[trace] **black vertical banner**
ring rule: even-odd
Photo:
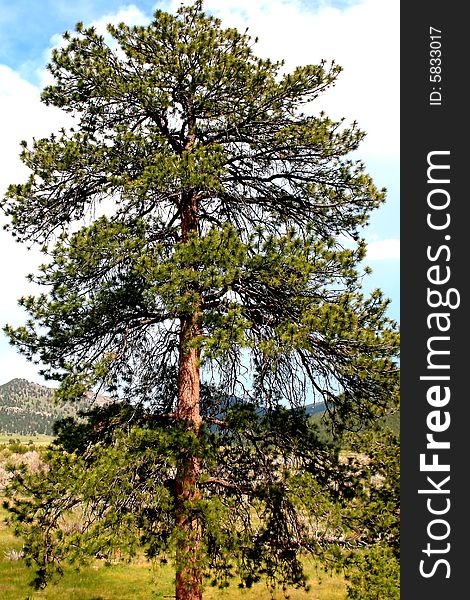
[[[468,463],[470,440],[470,400],[467,381],[470,371],[469,259],[470,255],[469,182],[470,176],[469,123],[470,103],[467,90],[469,72],[468,21],[464,14],[465,3],[429,0],[423,3],[401,2],[401,186],[401,316],[401,600],[462,598],[468,596],[468,551],[470,539],[470,470]]]

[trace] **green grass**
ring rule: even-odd
[[[13,442],[17,441],[21,444],[27,445],[30,443],[41,446],[48,446],[53,440],[55,437],[41,434],[27,435],[3,433],[0,432],[0,445],[5,444],[7,445]]]
[[[108,566],[102,561],[97,561],[79,571],[72,567],[66,568],[65,575],[54,584],[50,584],[45,590],[36,591],[28,584],[33,575],[33,569],[27,567],[22,560],[12,560],[8,558],[10,550],[21,550],[21,541],[13,535],[4,521],[6,511],[0,510],[0,599],[5,600],[160,600],[174,595],[173,572],[170,565],[153,568],[146,560],[131,564],[119,564]],[[329,576],[316,569],[312,562],[307,567],[311,589],[308,593],[298,590],[292,590],[289,594],[291,600],[346,600],[346,591],[344,580],[338,575]],[[204,600],[269,600],[271,597],[264,583],[258,583],[250,589],[239,589],[236,584],[223,591],[208,585],[204,592]],[[280,600],[284,597],[280,592],[275,598]]]

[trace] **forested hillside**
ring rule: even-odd
[[[0,386],[0,432],[28,435],[37,433],[51,435],[53,422],[61,418],[76,415],[78,411],[87,409],[93,402],[102,404],[107,399],[99,395],[94,402],[94,397],[90,395],[86,400],[75,403],[55,403],[53,389],[22,379],[14,379]]]

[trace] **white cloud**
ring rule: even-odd
[[[24,80],[13,71],[4,65],[0,65],[0,130],[2,134],[0,148],[0,163],[3,167],[0,171],[0,196],[4,195],[9,184],[19,183],[25,181],[29,172],[19,158],[21,148],[19,143],[23,140],[31,141],[33,137],[45,136],[58,129],[66,123],[67,119],[63,111],[50,107],[46,107],[40,102],[38,89]],[[18,275],[24,271],[34,262],[33,253],[28,253],[23,246],[15,243],[9,235],[2,233],[0,237],[0,250],[2,254],[2,279],[6,275],[9,281],[18,279]],[[3,310],[4,294],[0,294],[0,306]],[[2,215],[0,223],[5,223]]]
[[[107,31],[107,25],[112,24],[117,25],[122,22],[130,26],[147,25],[151,19],[138,8],[132,4],[119,9],[116,13],[108,13],[90,23],[85,23],[86,26],[93,26],[99,34],[105,36],[108,42],[113,40]],[[44,64],[50,63],[53,48],[63,48],[66,44],[61,33],[57,33],[50,37],[51,47],[44,52]],[[37,75],[42,88],[53,83],[53,79],[50,73],[45,68],[38,68]]]
[[[254,52],[276,60],[284,59],[289,70],[300,64],[317,63],[323,59],[340,64],[343,68],[334,88],[330,89],[312,105],[312,111],[324,110],[329,116],[339,119],[345,116],[346,124],[356,120],[367,135],[360,148],[361,156],[399,157],[399,82],[399,20],[400,0],[365,0],[347,3],[341,10],[322,0],[316,2],[296,0],[219,0],[205,0],[203,9],[222,19],[223,26],[233,26],[243,30],[248,27],[250,36],[260,38]],[[124,22],[130,25],[146,25],[150,19],[133,3],[114,13],[109,13],[91,23],[100,33],[106,34],[106,24]],[[173,13],[181,6],[181,0],[171,0],[170,9]],[[48,73],[42,71],[41,84],[51,83]],[[51,37],[51,46],[60,45],[60,35]]]
[[[275,0],[227,0],[222,3],[218,0],[205,0],[205,10],[221,18],[224,25],[234,26],[242,30],[248,26],[250,35],[260,38],[255,50],[258,54],[275,59],[285,59],[288,69],[303,64],[333,60],[344,68],[335,86],[318,99],[312,108],[317,111],[323,110],[333,118],[345,117],[347,124],[355,120],[368,135],[360,147],[361,155],[399,157],[399,0],[365,0],[349,5],[342,10],[330,6],[324,2],[310,2]],[[173,1],[173,11],[179,6],[180,2]]]
[[[105,14],[99,19],[92,22],[91,25],[95,26],[98,32],[104,34],[106,33],[106,26],[110,23],[116,25],[122,22],[129,26],[147,25],[151,20],[149,16],[144,14],[140,9],[133,4],[127,6],[122,8],[118,12]]]
[[[31,141],[33,137],[37,138],[48,135],[66,124],[69,120],[64,112],[54,107],[47,107],[40,102],[40,92],[38,88],[23,79],[8,67],[0,64],[0,129],[1,133],[0,156],[2,167],[0,174],[0,194],[2,195],[10,183],[20,182],[29,174],[19,158],[21,140]]]
[[[380,240],[371,242],[367,244],[367,249],[366,260],[375,260],[400,259],[400,241],[396,239],[387,239],[385,240]]]
[[[47,108],[39,102],[39,89],[23,80],[20,76],[4,65],[0,65],[0,130],[2,134],[0,148],[0,195],[3,196],[9,184],[22,182],[27,178],[28,171],[19,158],[21,140],[31,140],[32,136],[39,137],[57,129],[63,121],[63,112]],[[25,247],[15,242],[9,234],[0,230],[1,278],[3,284],[0,296],[0,326],[7,324],[18,325],[24,321],[25,313],[17,306],[17,299],[32,292],[34,286],[26,281],[26,276],[41,261],[38,251],[27,251]],[[39,380],[34,375],[36,369],[9,347],[5,337],[1,333],[0,344],[0,384],[16,376],[30,376],[34,380]],[[0,218],[0,227],[4,224],[5,220],[2,214]]]

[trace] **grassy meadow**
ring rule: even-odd
[[[49,584],[45,590],[35,591],[29,584],[34,575],[34,567],[28,568],[20,556],[22,542],[13,533],[5,521],[7,513],[1,506],[1,488],[0,491],[0,600],[161,600],[174,597],[174,574],[171,565],[155,566],[144,559],[128,564],[110,564],[102,560],[96,560],[91,564],[78,570],[72,566],[65,569],[65,574],[54,583]],[[289,599],[294,600],[346,600],[346,587],[343,577],[334,574],[330,575],[315,567],[314,563],[308,562],[306,566],[310,588],[308,592],[293,589],[289,591]],[[23,436],[16,434],[0,434],[0,468],[12,459],[20,460],[29,456],[29,462],[34,461],[35,450],[50,443],[53,438],[48,436]],[[264,583],[255,584],[251,589],[240,589],[236,583],[223,591],[213,587],[208,582],[204,594],[204,600],[270,600],[272,596]],[[274,598],[280,600],[285,597],[280,591]],[[7,481],[4,473],[3,485]]]
[[[14,443],[17,443],[25,445],[46,446],[52,442],[54,438],[51,436],[41,434],[27,435],[23,435],[15,433],[4,433],[0,432],[0,446],[5,445],[10,445]]]
[[[49,585],[45,590],[35,591],[29,584],[34,575],[34,569],[27,567],[19,555],[22,545],[21,540],[15,537],[5,521],[8,512],[0,507],[0,600],[161,600],[174,597],[173,571],[171,565],[155,566],[144,559],[128,564],[110,564],[102,560],[96,560],[91,564],[79,570],[72,566],[65,569],[65,575]],[[311,562],[306,564],[310,588],[308,592],[297,590],[289,590],[289,599],[294,600],[346,600],[346,588],[342,576],[325,574]],[[252,589],[239,589],[236,583],[227,589],[221,590],[207,585],[204,594],[204,600],[271,600],[272,596],[264,583],[255,584]],[[277,600],[282,600],[285,596],[280,592],[273,597]]]
[[[168,565],[154,568],[145,560],[131,564],[106,565],[104,561],[97,561],[79,571],[72,567],[66,570],[65,575],[54,584],[50,584],[45,590],[35,591],[29,584],[34,570],[27,567],[14,553],[21,551],[21,540],[15,537],[4,522],[6,514],[2,509],[0,515],[0,599],[5,600],[137,600],[161,600],[172,597],[174,593],[172,568]],[[330,576],[316,569],[312,563],[307,566],[311,588],[309,592],[294,590],[288,593],[291,600],[344,600],[346,596],[346,588],[342,578],[335,575]],[[264,583],[258,583],[250,589],[239,589],[236,584],[224,590],[219,590],[208,585],[205,590],[204,600],[269,600],[271,596]],[[285,597],[281,592],[274,597],[280,600]]]

